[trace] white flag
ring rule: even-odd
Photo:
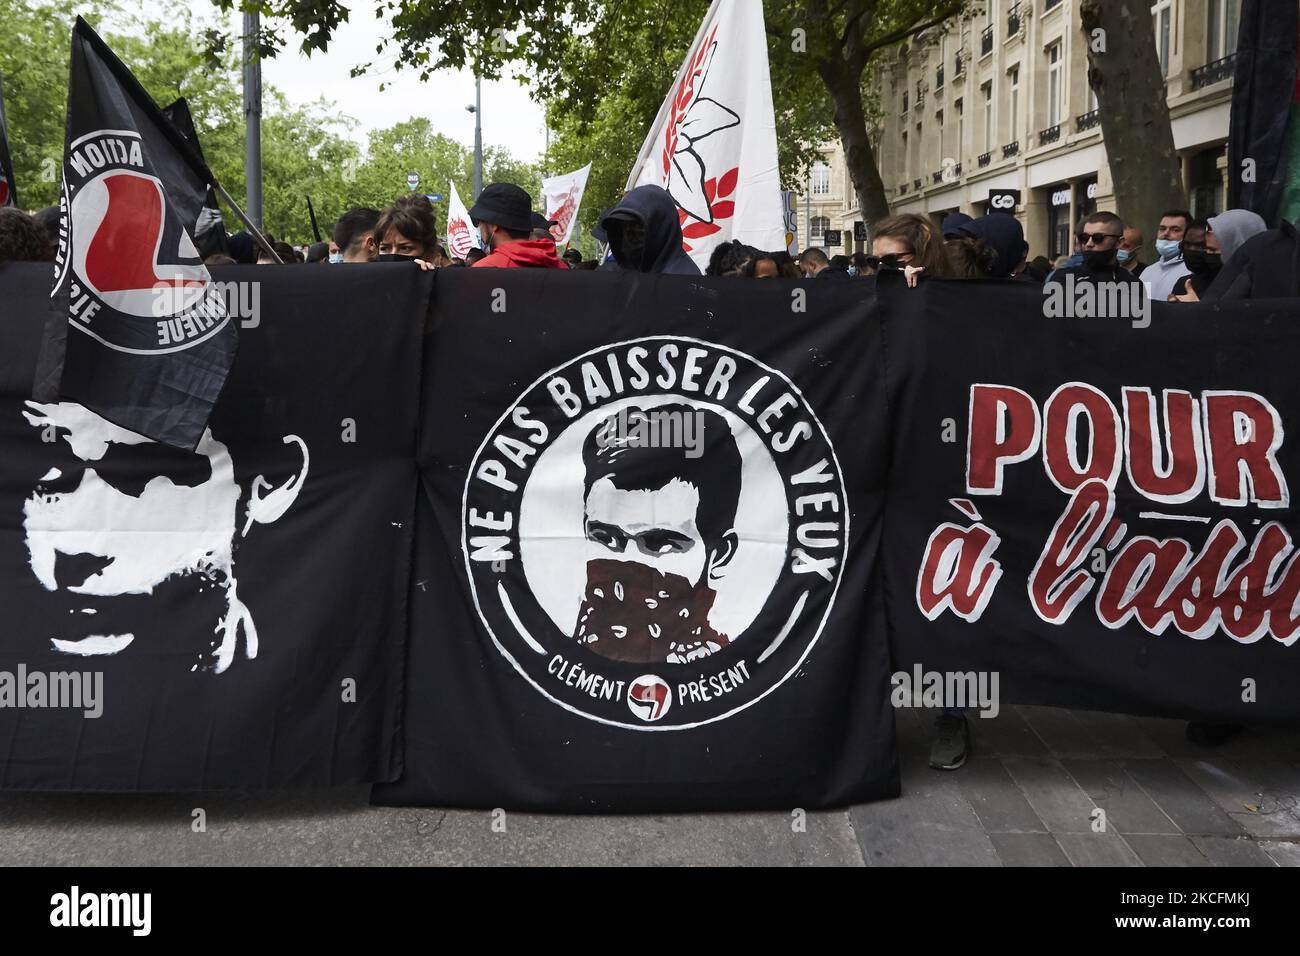
[[[685,248],[703,271],[716,244],[734,239],[767,251],[786,248],[784,214],[781,203],[775,127],[762,0],[714,0],[634,165],[627,188],[649,184],[663,186],[678,204]]]
[[[575,225],[591,167],[591,163],[571,173],[541,180],[546,219],[555,221],[556,225],[551,227],[551,234],[557,245],[563,246],[570,241]]]
[[[471,249],[478,247],[478,236],[476,228],[472,225],[469,214],[457,192],[455,185],[450,183],[450,192],[447,231],[447,242],[449,254],[455,258],[464,259]]]

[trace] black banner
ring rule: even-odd
[[[27,399],[52,270],[48,265],[11,264],[0,267],[6,310],[0,329],[0,641],[0,787],[100,790],[193,790],[226,787],[320,786],[391,779],[399,766],[395,729],[400,703],[414,499],[421,326],[432,280],[402,265],[317,271],[306,284],[294,268],[224,267],[214,274],[245,313],[244,344],[218,408],[192,454],[148,441],[73,403],[38,403]]]
[[[1250,302],[1230,307],[1153,303],[1146,318],[1046,318],[1042,290],[1006,282],[924,282],[911,291],[887,276],[880,284],[890,370],[893,448],[884,549],[895,666],[904,671],[998,673],[1001,701],[1237,722],[1295,722],[1300,711],[1300,674],[1294,645],[1300,636],[1300,525],[1288,489],[1300,473],[1300,395],[1291,358],[1300,318],[1300,300]]]
[[[151,100],[140,84],[80,17],[72,35],[67,125],[60,204],[62,212],[52,304],[33,393],[39,401],[75,400],[122,427],[187,451],[196,448],[225,380],[238,342],[238,332],[189,234],[204,209],[212,176],[195,150]]]
[[[879,537],[887,449],[879,326],[868,286],[682,279],[629,273],[542,275],[527,271],[445,270],[438,274],[433,332],[427,344],[421,463],[425,493],[418,511],[403,780],[375,791],[378,802],[596,812],[842,805],[897,794],[882,596],[870,583]]]

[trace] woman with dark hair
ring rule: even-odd
[[[774,254],[763,252],[758,252],[744,264],[740,274],[747,278],[777,278],[781,277],[780,267]]]
[[[399,197],[391,206],[382,212],[374,230],[374,239],[379,251],[378,261],[405,261],[424,260],[439,262],[438,231],[432,205],[423,194]]]
[[[874,224],[871,231],[873,256],[879,269],[902,269],[909,275],[909,285],[918,273],[934,276],[946,277],[952,274],[951,266],[941,237],[930,219],[916,214],[905,214],[886,218]]]
[[[14,207],[0,208],[0,261],[33,261],[40,262],[53,261],[54,254],[43,227],[28,214]]]
[[[963,279],[975,279],[988,277],[993,275],[998,256],[997,252],[975,236],[961,235],[945,241],[945,248],[950,264],[952,277]]]

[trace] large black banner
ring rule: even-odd
[[[881,344],[870,284],[803,284],[639,275],[446,270],[438,274],[433,330],[427,344],[420,463],[424,489],[417,524],[403,779],[376,791],[377,801],[595,812],[841,805],[898,793],[882,597],[872,578],[880,534],[887,447]]]
[[[411,268],[316,269],[308,282],[298,268],[217,268],[214,278],[241,319],[244,344],[218,408],[193,453],[148,441],[75,404],[30,401],[33,368],[49,291],[49,265],[0,265],[4,309],[0,335],[0,787],[48,789],[140,790],[312,786],[391,779],[399,768],[397,739],[416,476],[419,346],[432,280]]]
[[[1228,307],[1153,303],[1149,317],[1048,318],[1041,289],[1008,282],[923,282],[917,290],[881,280],[893,422],[884,558],[895,665],[906,672],[998,672],[1002,701],[1242,722],[1296,721],[1300,713],[1300,671],[1295,644],[1300,635],[1300,524],[1288,489],[1300,473],[1300,387],[1293,358],[1300,327],[1300,301],[1254,301]]]

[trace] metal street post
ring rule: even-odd
[[[483,164],[482,153],[481,118],[481,80],[476,75],[475,90],[475,104],[465,109],[475,115],[475,138],[474,149],[475,153],[474,180],[473,186],[475,200],[482,191],[482,168]]]
[[[260,228],[263,222],[262,159],[260,122],[262,97],[260,60],[256,50],[257,37],[260,31],[260,13],[247,11],[243,16],[243,92],[246,127],[246,211],[250,221]]]

